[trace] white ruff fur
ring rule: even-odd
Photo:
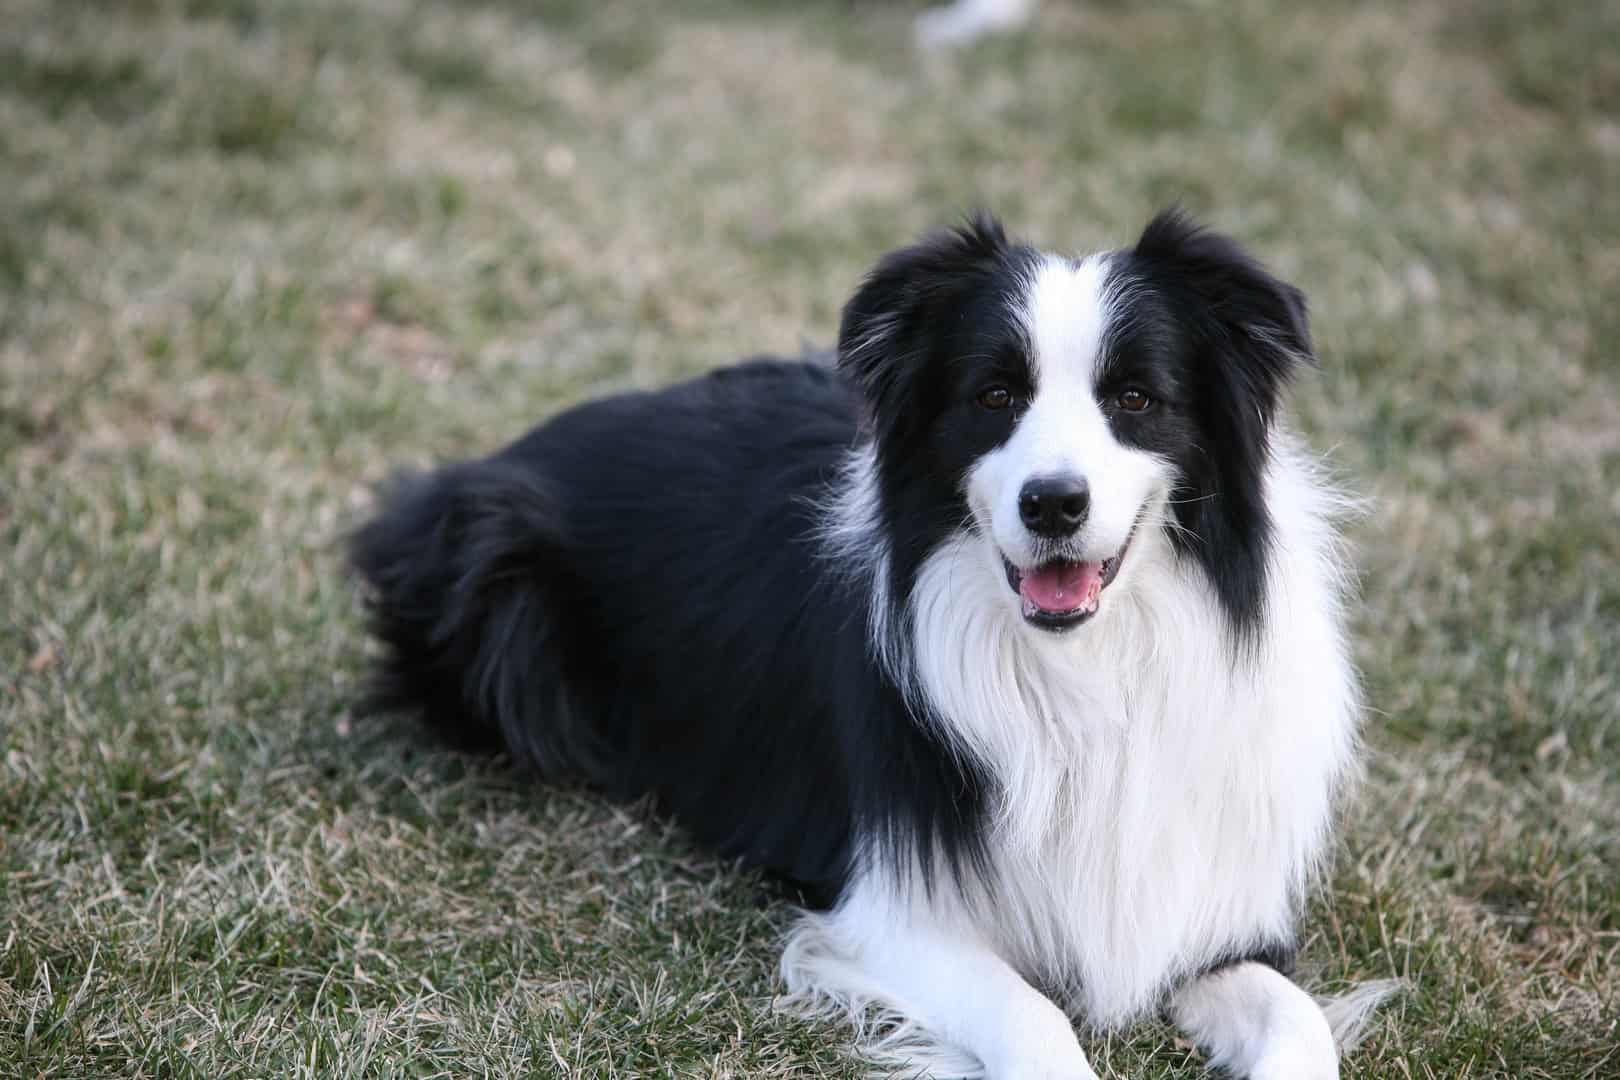
[[[1212,958],[1292,937],[1293,920],[1327,843],[1334,801],[1356,762],[1359,694],[1343,636],[1344,557],[1335,524],[1347,507],[1292,438],[1276,433],[1264,485],[1274,527],[1264,616],[1251,649],[1235,651],[1227,619],[1201,569],[1171,548],[1168,464],[1113,440],[1091,390],[1097,346],[1113,300],[1102,293],[1102,263],[1046,261],[1031,281],[1025,318],[1038,372],[1036,397],[1010,440],[977,464],[964,486],[976,521],[928,556],[910,594],[904,626],[888,616],[887,570],[870,449],[852,456],[822,542],[871,576],[878,658],[941,726],[941,736],[996,780],[985,876],[961,884],[940,868],[919,868],[933,887],[909,888],[869,859],[833,912],[804,916],[791,933],[781,964],[791,1007],[852,1019],[868,1054],[944,1076],[1092,1076],[1066,1017],[1028,984],[1038,984],[1087,1025],[1109,1029],[1140,1016],[1175,992],[1170,1011],[1221,1062],[1261,1076],[1330,1077],[1338,1073],[1329,1020],[1309,996],[1273,970],[1251,963],[1188,982]],[[1015,504],[1018,485],[1059,465],[1084,470],[1092,484],[1092,512],[1080,541],[1091,559],[1113,554],[1142,519],[1125,561],[1090,622],[1062,635],[1029,626],[999,560],[1028,558]],[[1350,1041],[1373,992],[1336,1008],[1340,1041]]]

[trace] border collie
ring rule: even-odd
[[[1328,840],[1336,796],[1357,762],[1358,690],[1343,630],[1346,565],[1335,523],[1344,504],[1276,418],[1286,383],[1313,356],[1304,299],[1232,242],[1169,210],[1152,220],[1133,247],[1077,258],[1038,252],[983,215],[883,257],[844,308],[836,360],[754,360],[661,390],[598,399],[559,414],[492,456],[401,480],[352,546],[386,656],[377,677],[378,703],[416,713],[461,742],[498,744],[539,773],[650,801],[712,850],[785,879],[807,900],[780,965],[792,1007],[851,1019],[868,1054],[943,1076],[1093,1078],[1070,1017],[1107,1029],[1160,1008],[1219,1065],[1256,1080],[1334,1078],[1340,1041],[1357,1026],[1377,991],[1322,1005],[1290,980],[1295,918]]]

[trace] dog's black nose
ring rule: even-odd
[[[1031,479],[1024,484],[1019,496],[1019,511],[1022,522],[1034,535],[1055,539],[1072,535],[1085,521],[1089,507],[1089,488],[1085,479],[1075,474]]]

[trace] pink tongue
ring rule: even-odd
[[[1049,612],[1064,612],[1094,606],[1101,589],[1102,565],[1098,562],[1065,563],[1050,564],[1024,574],[1020,580],[1019,591],[1022,598],[1041,610]]]

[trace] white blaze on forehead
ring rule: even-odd
[[[1035,268],[1021,312],[1031,343],[1032,361],[1038,395],[1044,391],[1046,383],[1064,383],[1065,393],[1083,385],[1089,400],[1100,356],[1107,319],[1107,262],[1099,255],[1076,262],[1048,254]]]

